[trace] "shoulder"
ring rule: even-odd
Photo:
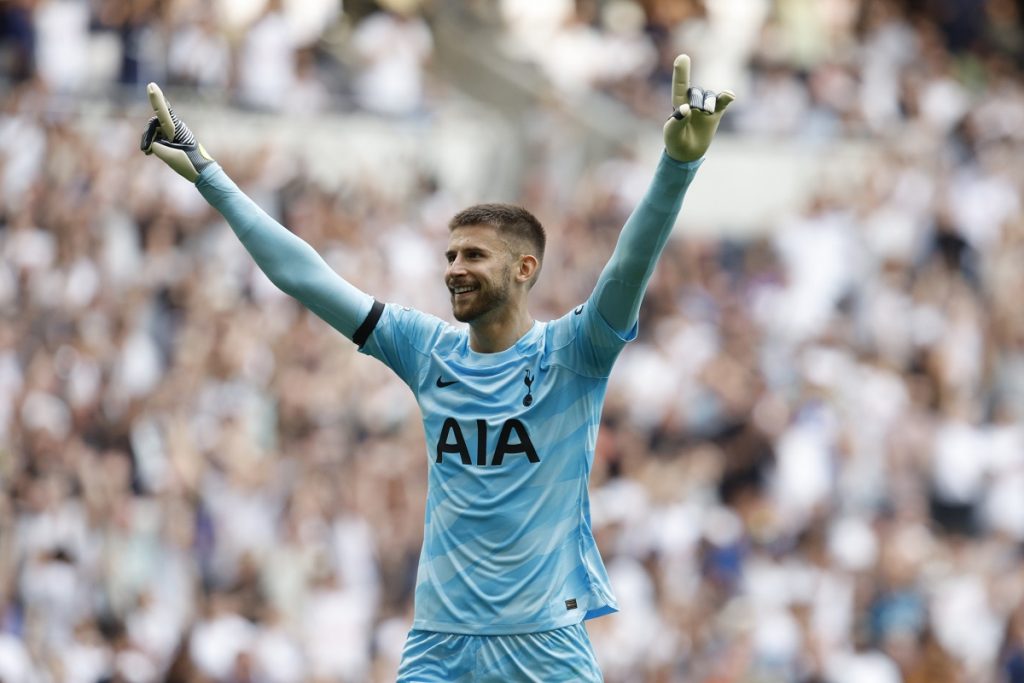
[[[553,351],[568,345],[578,337],[585,329],[585,317],[588,313],[589,303],[582,303],[571,309],[560,317],[547,323],[545,333],[547,349]]]
[[[625,344],[636,337],[636,325],[626,334],[618,333],[608,324],[592,301],[588,300],[572,309],[562,316],[548,324],[546,335],[546,354],[550,363],[561,365],[579,374],[593,378],[607,378],[615,359]]]
[[[410,307],[387,302],[378,328],[399,342],[405,341],[418,351],[424,353],[456,347],[465,336],[466,332],[433,315]]]

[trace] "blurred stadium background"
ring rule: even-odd
[[[246,191],[367,292],[446,316],[449,309],[440,279],[446,220],[460,207],[483,200],[515,200],[537,213],[550,232],[550,254],[535,300],[535,316],[553,318],[585,298],[660,153],[673,56],[692,55],[696,84],[739,93],[691,193],[642,311],[641,333],[615,369],[592,479],[594,525],[623,610],[589,625],[609,683],[1024,683],[1024,107],[1021,0],[384,0],[8,0],[0,4],[0,676],[3,683],[150,681],[261,683],[391,681],[407,629],[421,533],[425,456],[415,405],[399,381],[269,284],[197,191],[136,148],[148,112],[144,83],[158,80],[206,146]]]

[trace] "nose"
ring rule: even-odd
[[[463,274],[466,272],[462,258],[457,255],[448,265],[446,269],[446,275],[450,276]]]

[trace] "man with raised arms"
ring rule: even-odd
[[[494,681],[601,681],[601,674],[583,622],[618,609],[590,524],[588,483],[609,374],[622,347],[637,335],[638,312],[647,285],[677,217],[682,201],[733,95],[727,91],[717,94],[689,86],[690,59],[681,54],[674,62],[671,115],[664,125],[665,149],[648,191],[623,227],[614,250],[589,297],[557,320],[542,323],[531,317],[526,301],[542,269],[546,236],[543,227],[526,209],[508,204],[480,204],[461,211],[450,221],[444,278],[455,319],[469,325],[459,328],[427,313],[376,300],[333,271],[309,245],[267,215],[239,190],[170,108],[157,85],[149,84],[149,96],[155,112],[143,135],[141,149],[160,158],[193,184],[223,216],[269,279],[394,372],[410,387],[420,407],[426,438],[428,481],[424,534],[416,586],[414,620],[403,653],[397,680],[413,682]]]

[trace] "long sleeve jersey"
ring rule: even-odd
[[[588,485],[608,378],[618,353],[637,333],[637,316],[646,286],[678,215],[684,195],[701,162],[681,163],[663,155],[646,195],[628,219],[590,297],[554,321],[538,322],[507,350],[481,354],[470,349],[468,331],[432,315],[395,304],[378,302],[333,271],[310,246],[260,210],[215,164],[202,173],[196,184],[205,198],[221,212],[260,267],[274,283],[395,372],[412,391],[421,411],[426,439],[428,479],[424,535],[418,568],[413,628],[431,631],[487,635],[538,632],[562,627],[618,610],[591,528]]]

